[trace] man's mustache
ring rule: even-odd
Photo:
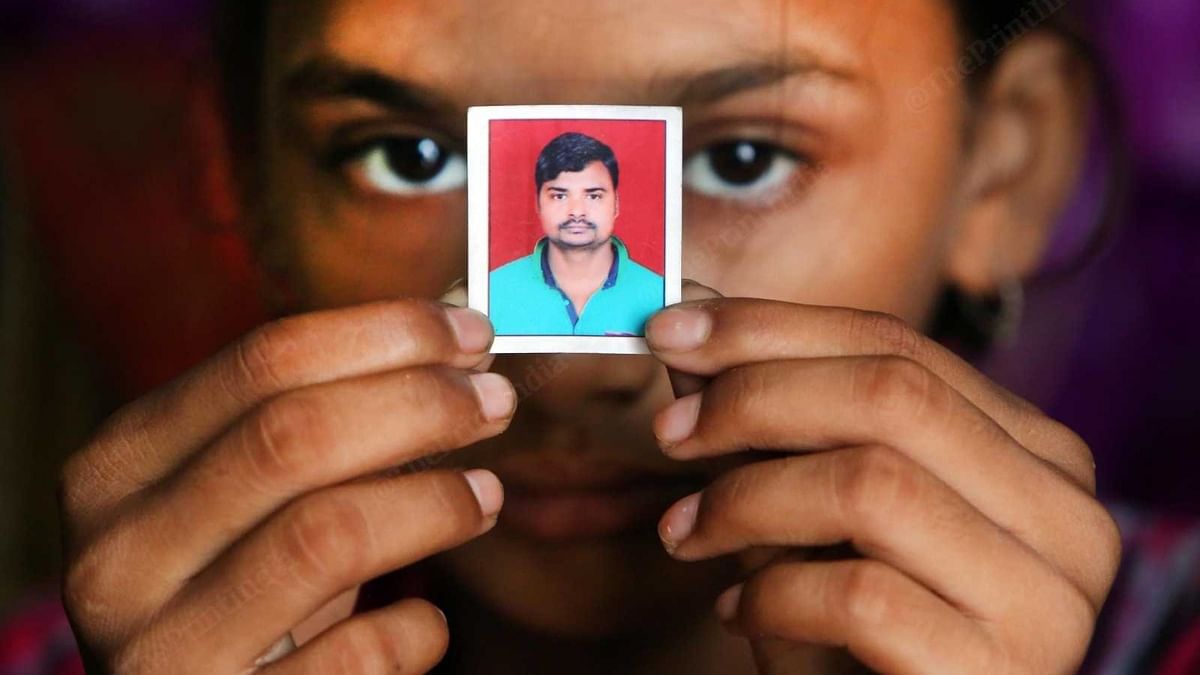
[[[599,228],[594,222],[585,220],[569,220],[562,223],[558,226],[558,229],[563,230],[572,227],[577,227],[580,225],[584,225],[593,230]]]

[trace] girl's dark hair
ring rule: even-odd
[[[218,72],[220,96],[232,148],[236,157],[255,150],[256,129],[261,93],[260,87],[264,66],[268,0],[217,0],[213,24],[214,34],[213,45]]]
[[[1119,114],[1106,69],[1074,19],[1071,0],[949,0],[957,15],[961,38],[960,74],[965,77],[968,94],[978,92],[1006,47],[1028,33],[1050,30],[1073,47],[1081,60],[1088,67],[1095,86],[1100,125],[1107,136],[1108,177],[1101,219],[1084,249],[1069,264],[1040,274],[1028,284],[1068,275],[1094,260],[1110,241],[1118,220],[1127,179],[1125,152]],[[217,0],[215,20],[215,45],[227,124],[234,156],[252,155],[256,149],[256,130],[269,0]],[[992,343],[998,325],[1003,322],[1004,303],[997,298],[968,298],[956,288],[946,288],[930,325],[931,336],[950,343],[968,356],[981,354]]]

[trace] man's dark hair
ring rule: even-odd
[[[544,147],[538,158],[535,169],[536,192],[540,194],[543,185],[565,172],[580,172],[593,162],[601,162],[611,175],[614,191],[619,187],[619,164],[612,149],[606,144],[590,136],[576,132],[567,132],[556,137]]]

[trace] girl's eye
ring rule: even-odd
[[[717,143],[698,152],[685,162],[683,180],[685,186],[700,194],[726,199],[757,200],[768,199],[785,186],[796,170],[800,161],[795,155],[784,149],[768,143],[744,140]]]
[[[352,163],[352,169],[360,180],[364,181],[369,189],[393,195],[415,195],[445,192],[463,188],[467,180],[467,167],[465,157],[448,149],[431,138],[410,137],[406,138],[399,137],[379,141],[366,147]]]

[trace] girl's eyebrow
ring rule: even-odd
[[[283,80],[283,90],[286,97],[293,102],[303,104],[327,100],[357,99],[367,101],[401,114],[426,117],[449,114],[458,108],[449,99],[430,88],[398,78],[373,68],[354,64],[334,56],[322,55],[306,61],[289,73]],[[805,58],[792,60],[748,61],[694,73],[655,79],[652,87],[658,94],[650,98],[667,101],[674,106],[689,107],[714,103],[737,94],[778,84],[797,76],[827,77],[845,83],[859,83],[856,74],[849,69],[832,67],[815,60]]]
[[[285,77],[282,87],[286,97],[298,103],[309,103],[325,99],[354,99],[365,100],[395,111],[412,115],[431,116],[455,110],[455,106],[431,89],[396,78],[372,68],[355,65],[334,57],[319,56],[304,63]]]
[[[665,85],[668,91],[675,91],[674,104],[684,107],[710,104],[737,94],[774,85],[800,75],[824,76],[848,83],[855,83],[857,79],[854,73],[846,69],[832,68],[814,61],[802,60],[791,62],[748,62],[717,68],[697,74],[670,78]]]

